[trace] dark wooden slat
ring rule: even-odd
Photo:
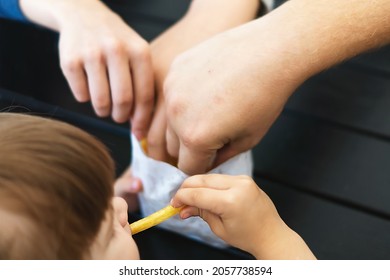
[[[318,259],[350,259],[354,260],[363,259],[390,259],[390,221],[376,217],[366,213],[340,205],[291,189],[287,186],[279,184],[262,179],[256,179],[258,183],[274,202],[282,218],[290,227],[301,235],[312,250]]]
[[[390,194],[390,142],[353,132],[321,122],[292,114],[284,113],[278,120],[261,142],[254,150],[254,154],[256,174],[275,180],[294,187],[348,203],[354,207],[362,207],[377,214],[390,216],[390,206],[389,202]]]
[[[47,104],[30,97],[0,89],[0,111],[20,112],[38,115],[45,117],[59,119],[69,123],[71,123],[89,132],[102,140],[109,149],[116,163],[116,171],[117,175],[121,174],[128,166],[130,162],[130,143],[129,130],[100,120],[66,110],[60,107]]]
[[[370,69],[383,72],[385,74],[390,78],[390,46],[386,46],[377,50],[368,52],[357,57],[351,60],[352,63],[361,65]]]
[[[174,22],[186,12],[191,1],[192,0],[148,0],[144,1],[134,0],[105,0],[104,2],[111,8],[123,17],[123,18],[128,19],[130,14],[136,14],[143,17],[153,18],[157,21],[166,22]]]
[[[291,98],[286,106],[287,109],[316,117],[356,129],[388,137],[390,138],[390,74],[388,79],[382,76],[371,74],[367,72],[358,71],[350,62],[331,69],[314,77],[301,86]]]

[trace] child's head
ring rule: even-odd
[[[126,207],[122,201],[113,201],[114,164],[108,152],[101,143],[85,132],[68,124],[53,120],[26,115],[10,113],[0,113],[0,259],[51,259],[114,258],[138,258],[138,251],[128,229]]]

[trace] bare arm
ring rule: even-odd
[[[374,48],[380,47],[390,43],[390,2],[385,0],[373,1],[346,0],[342,1],[332,0],[290,0],[270,15],[254,22],[252,28],[258,35],[258,45],[264,45],[264,37],[267,36],[267,45],[272,44],[268,51],[274,53],[286,63],[292,71],[290,76],[301,76],[305,79],[316,73],[344,60]],[[293,64],[299,66],[292,69]]]
[[[148,136],[148,150],[151,157],[156,159],[171,162],[175,161],[168,156],[166,149],[166,139],[165,135],[166,127],[165,104],[163,98],[163,84],[170,66],[175,57],[199,43],[219,33],[240,25],[245,23],[255,18],[260,7],[260,1],[256,0],[193,0],[186,14],[175,24],[163,33],[151,43],[152,54],[158,99],[157,106]]]
[[[167,139],[168,150],[171,155],[179,158],[178,167],[188,174],[203,173],[212,166],[251,148],[258,143],[282,111],[285,103],[294,90],[308,78],[322,70],[365,51],[390,43],[390,1],[386,0],[371,1],[349,0],[291,0],[260,19],[256,20],[215,36],[179,56],[173,63],[166,80],[165,91],[167,118]]]

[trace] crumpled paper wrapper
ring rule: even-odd
[[[139,193],[141,212],[143,216],[147,216],[155,212],[168,205],[171,199],[179,188],[184,180],[189,176],[177,168],[167,163],[155,160],[147,156],[142,149],[140,144],[134,135],[131,135],[132,151],[132,175],[141,179],[143,186],[143,192]],[[227,244],[213,233],[207,223],[199,217],[193,217],[183,220],[177,215],[158,225],[158,227],[166,229],[219,248],[227,247]],[[235,156],[207,173],[212,173],[234,175],[245,175],[252,176],[253,164],[251,150]]]

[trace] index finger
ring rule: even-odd
[[[131,66],[133,83],[134,101],[132,119],[132,132],[134,133],[138,140],[140,140],[146,137],[152,117],[154,102],[154,84],[152,63],[148,48],[141,48],[141,51],[136,52],[136,56],[131,59]]]

